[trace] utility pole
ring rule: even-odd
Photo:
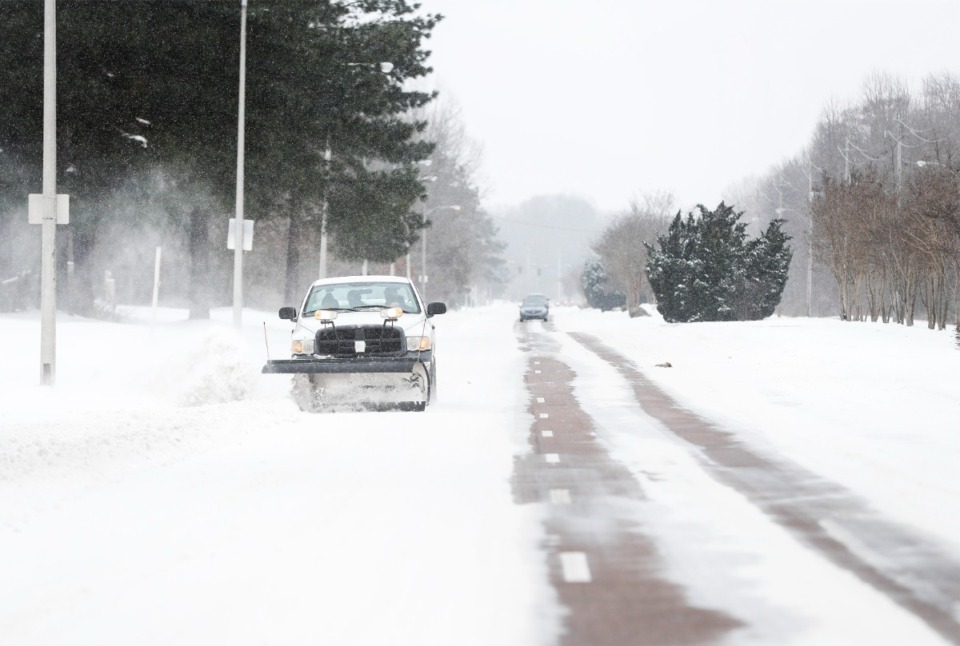
[[[55,380],[56,356],[56,227],[58,221],[56,180],[56,0],[44,0],[44,68],[43,135],[41,241],[41,384],[52,386]]]
[[[235,327],[240,328],[242,323],[242,290],[244,235],[244,163],[245,141],[245,99],[247,0],[241,0],[241,25],[239,87],[237,167],[236,196],[236,203],[234,251],[233,320]]]
[[[427,246],[426,212],[423,213],[424,225],[421,231],[422,248],[421,249],[421,273],[420,277],[421,283],[421,296],[425,302],[426,300],[426,287],[428,279],[426,260]]]
[[[324,176],[326,184],[323,197],[321,204],[321,227],[320,244],[319,279],[327,278],[328,233],[327,232],[327,216],[328,206],[327,193],[330,183],[330,164],[332,156],[332,152],[328,141],[324,152],[325,168]]]

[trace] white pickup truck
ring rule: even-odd
[[[445,304],[437,301],[426,306],[410,279],[394,276],[350,276],[317,280],[311,285],[299,308],[287,307],[279,309],[279,317],[293,321],[290,359],[269,360],[262,369],[262,373],[293,374],[293,395],[302,410],[314,412],[346,406],[423,411],[436,394],[437,382],[435,329],[431,317],[447,312]]]

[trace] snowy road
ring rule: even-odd
[[[702,643],[723,639],[738,643],[921,643],[960,642],[956,602],[960,588],[960,559],[926,536],[885,519],[841,487],[821,479],[783,458],[769,458],[711,423],[684,410],[637,371],[631,362],[591,335],[558,332],[553,325],[526,324],[518,335],[533,356],[527,378],[535,421],[529,440],[534,449],[519,478],[530,495],[552,503],[553,512],[548,518],[557,588],[570,613],[564,644],[621,643],[639,644]],[[601,575],[570,580],[563,556],[572,554],[603,569]],[[781,613],[775,605],[788,601],[788,606],[815,612],[817,628],[796,629],[794,612]],[[754,560],[764,563],[759,569],[729,566]],[[883,622],[865,621],[864,611],[885,617]],[[672,555],[677,575],[664,577]],[[677,596],[676,583],[690,588]]]
[[[640,405],[633,379],[587,346],[577,310],[560,311],[550,324],[515,322],[515,306],[496,306],[439,317],[440,402],[425,413],[300,413],[288,395],[288,378],[254,373],[263,358],[262,317],[234,340],[225,316],[211,324],[167,322],[157,326],[69,321],[61,328],[58,385],[50,391],[23,378],[35,371],[36,321],[27,314],[0,319],[0,348],[10,359],[0,370],[4,395],[0,433],[0,633],[3,644],[656,644],[660,643],[797,644],[835,643],[914,644],[959,643],[960,583],[950,587],[958,551],[931,538],[929,556],[948,569],[905,590],[940,614],[909,605],[888,586],[810,543],[760,499],[712,468],[707,449],[679,436]],[[751,455],[778,465],[791,462],[748,434],[739,438]],[[888,554],[877,570],[922,572],[908,554]],[[273,354],[286,343],[287,325],[266,320]],[[147,339],[154,350],[132,367],[125,351]],[[938,595],[935,602],[917,592],[925,584]],[[908,536],[924,542],[932,534],[910,529]],[[851,543],[840,524],[834,541]],[[880,525],[903,526],[877,512]]]

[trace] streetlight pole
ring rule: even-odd
[[[247,0],[241,0],[240,66],[239,79],[237,158],[236,204],[234,250],[233,322],[238,329],[242,323],[242,286],[243,264],[244,220],[244,163],[245,141],[245,101]]]
[[[330,178],[330,163],[332,154],[328,140],[324,153],[325,169],[324,173],[326,184],[321,204],[321,223],[320,242],[319,279],[327,278],[328,233],[327,232],[327,214],[328,208],[327,191],[329,190]]]
[[[56,332],[56,235],[57,215],[56,164],[56,0],[44,0],[44,61],[42,190],[44,209],[42,214],[41,233],[41,379],[42,385],[53,385],[55,378]]]

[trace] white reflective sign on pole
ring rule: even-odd
[[[243,219],[243,251],[251,251],[254,231],[254,221],[249,219]],[[229,218],[227,245],[228,250],[235,250],[236,226],[236,218]]]
[[[49,213],[53,206],[53,200],[47,200],[43,194],[29,194],[28,207],[28,224],[42,224],[44,219],[44,214]],[[64,225],[69,223],[69,195],[65,194],[56,194],[56,224]]]

